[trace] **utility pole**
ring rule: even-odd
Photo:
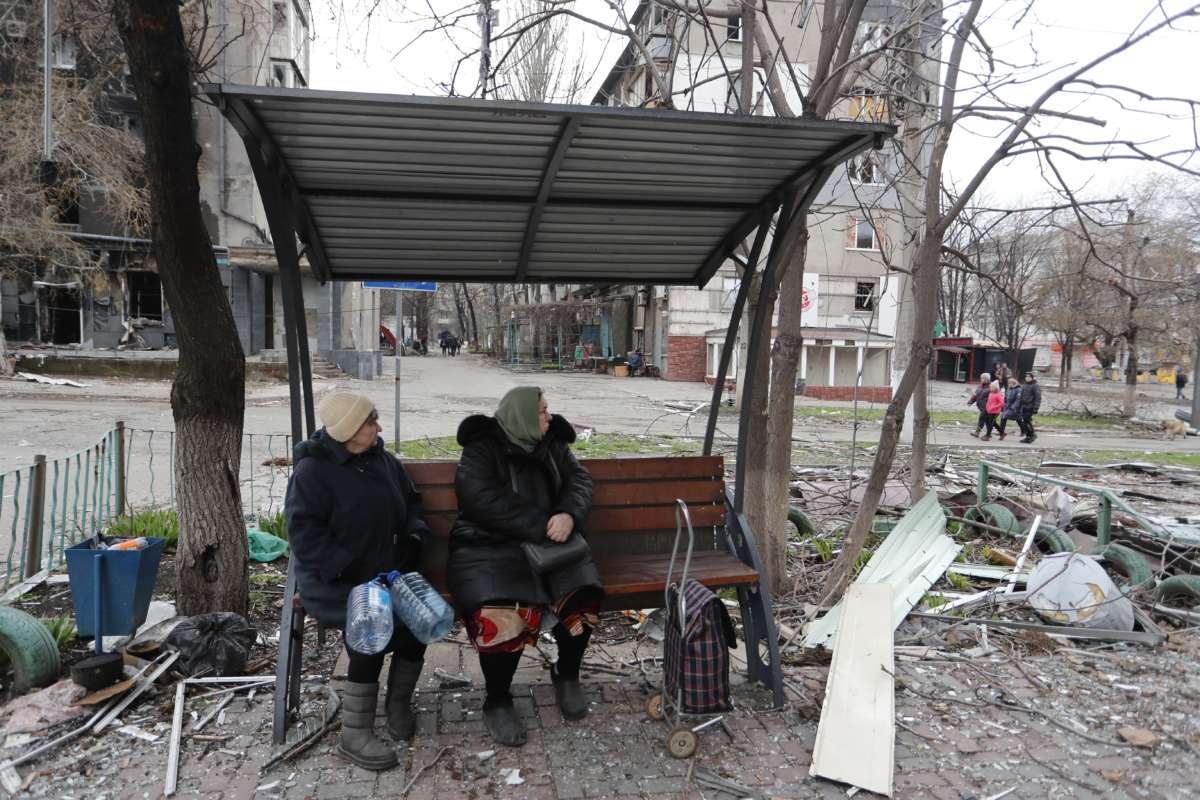
[[[44,68],[43,137],[43,161],[50,162],[52,154],[52,107],[51,103],[52,81],[52,60],[51,56],[52,46],[53,15],[52,0],[44,0],[43,64]]]
[[[1191,375],[1192,397],[1190,426],[1194,428],[1200,428],[1200,385],[1197,384],[1197,380],[1200,375],[1200,330],[1198,330],[1194,344],[1194,357],[1193,370]]]
[[[486,100],[491,69],[491,43],[493,26],[497,23],[498,12],[492,5],[493,0],[481,0],[478,15],[481,37],[479,85],[479,93],[481,98]]]

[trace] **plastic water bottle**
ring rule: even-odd
[[[419,572],[400,574],[393,572],[390,576],[390,591],[393,607],[398,618],[421,643],[429,644],[445,637],[453,625],[454,612],[440,595]]]
[[[127,540],[108,546],[108,550],[141,550],[146,548],[149,544],[148,540],[144,537],[138,537],[136,538]]]
[[[382,652],[391,640],[393,632],[393,616],[392,603],[386,584],[378,578],[357,586],[350,592],[347,602],[347,626],[345,632],[345,642],[348,648],[358,653],[372,655]]]

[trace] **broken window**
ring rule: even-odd
[[[854,303],[854,307],[855,311],[864,311],[869,312],[875,310],[876,294],[876,281],[857,281],[856,285]]]
[[[888,111],[886,97],[871,88],[859,87],[850,90],[848,115],[851,120],[870,121],[879,122],[886,121]]]
[[[134,271],[130,270],[126,274],[129,297],[128,317],[133,318],[141,318],[161,321],[163,317],[163,307],[161,281],[156,273],[148,271]]]
[[[728,17],[726,21],[727,37],[728,41],[741,42],[741,15]]]
[[[861,250],[879,250],[878,239],[874,226],[869,219],[858,219],[854,217],[849,217],[849,223],[847,231],[847,248]]]
[[[848,168],[850,179],[854,182],[866,185],[883,183],[882,173],[879,166],[879,154],[874,152],[858,154],[848,162]]]

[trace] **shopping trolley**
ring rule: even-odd
[[[683,500],[677,498],[675,511],[676,534],[664,590],[665,625],[663,671],[659,692],[649,699],[646,710],[651,719],[668,721],[671,727],[666,739],[667,748],[671,756],[682,759],[691,757],[697,749],[699,731],[719,724],[732,741],[733,735],[724,720],[724,713],[732,710],[729,688],[729,656],[727,650],[731,645],[732,625],[722,603],[710,590],[688,577],[694,546],[694,533],[688,509]],[[715,602],[725,623],[719,627],[723,634],[698,645],[694,636],[689,638],[689,596],[692,602]],[[682,532],[686,526],[688,544],[679,582],[674,581],[674,570]],[[688,685],[688,675],[705,675],[704,691],[698,702],[695,691]],[[706,716],[716,711],[723,713],[695,726],[685,725],[684,718]],[[717,641],[717,647],[711,647],[712,641]]]

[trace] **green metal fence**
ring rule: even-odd
[[[95,443],[74,453],[53,459],[35,454],[32,464],[0,473],[0,557],[4,558],[1,592],[45,569],[54,570],[63,564],[66,548],[108,528],[115,517],[140,511],[175,507],[175,431],[127,428],[120,421]],[[248,522],[281,512],[291,465],[291,436],[286,434],[244,434],[240,472],[243,509]]]
[[[34,464],[0,473],[0,536],[8,539],[4,551],[4,589],[45,569],[52,569],[62,564],[66,548],[105,528],[117,514],[122,502],[120,426],[108,432],[93,444],[72,454],[49,460],[43,455],[34,455]]]

